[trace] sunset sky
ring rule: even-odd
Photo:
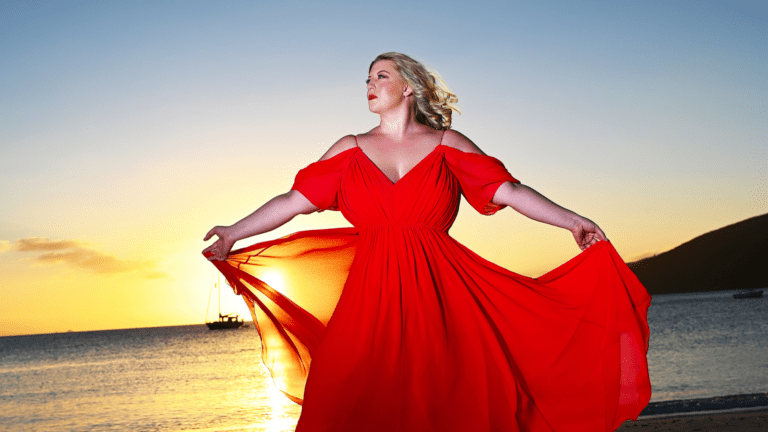
[[[319,158],[337,138],[376,127],[379,118],[367,110],[365,82],[369,62],[381,52],[399,50],[437,69],[459,100],[454,126],[487,153],[501,159],[514,176],[556,202],[598,222],[626,261],[666,250],[710,230],[768,212],[768,141],[766,114],[768,91],[768,4],[763,1],[527,2],[416,2],[412,0],[379,2],[207,1],[0,1],[0,335],[203,323],[214,268],[201,255],[204,234],[213,226],[234,223],[270,198],[289,189],[296,171]],[[491,217],[480,216],[465,203],[451,235],[481,255],[517,273],[537,276],[579,253],[569,232],[530,221],[510,209]],[[277,231],[237,243],[236,248],[300,230],[347,225],[337,211],[299,217]]]

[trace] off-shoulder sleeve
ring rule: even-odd
[[[495,158],[485,155],[460,151],[451,147],[446,147],[445,157],[450,169],[460,182],[463,194],[472,207],[482,214],[491,215],[505,207],[491,202],[497,190],[504,182],[520,183],[506,169],[502,162]]]
[[[291,189],[299,192],[307,198],[310,202],[321,210],[338,210],[337,196],[341,177],[345,167],[349,164],[349,158],[354,149],[350,149],[335,156],[328,159],[312,163],[298,172],[295,178],[294,183]]]

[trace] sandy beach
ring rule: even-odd
[[[631,421],[625,422],[616,432],[621,432],[641,430],[646,431],[661,431],[684,432],[702,431],[707,432],[763,432],[768,431],[768,407],[757,410],[720,413],[714,412],[710,413],[642,419],[635,422]]]

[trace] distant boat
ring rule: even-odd
[[[218,289],[218,302],[219,304],[218,321],[208,322],[205,323],[210,330],[237,329],[244,325],[244,320],[239,319],[239,315],[231,313],[222,315],[221,310],[220,276],[220,275],[217,271],[217,276],[218,282],[212,285],[211,292],[214,286]],[[210,291],[209,296],[208,307],[206,313],[206,317],[208,314],[208,309],[210,306]]]
[[[761,298],[763,295],[763,290],[761,289],[748,289],[750,290],[745,290],[735,294],[733,294],[733,298],[736,299],[757,298]]]
[[[219,314],[219,321],[210,322],[206,322],[206,324],[210,330],[235,329],[239,328],[244,324],[244,320],[238,320],[239,315],[233,314],[229,314],[223,315]]]

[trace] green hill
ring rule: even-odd
[[[628,264],[648,290],[650,294],[654,294],[768,287],[768,214],[748,219],[704,234],[666,252]]]

